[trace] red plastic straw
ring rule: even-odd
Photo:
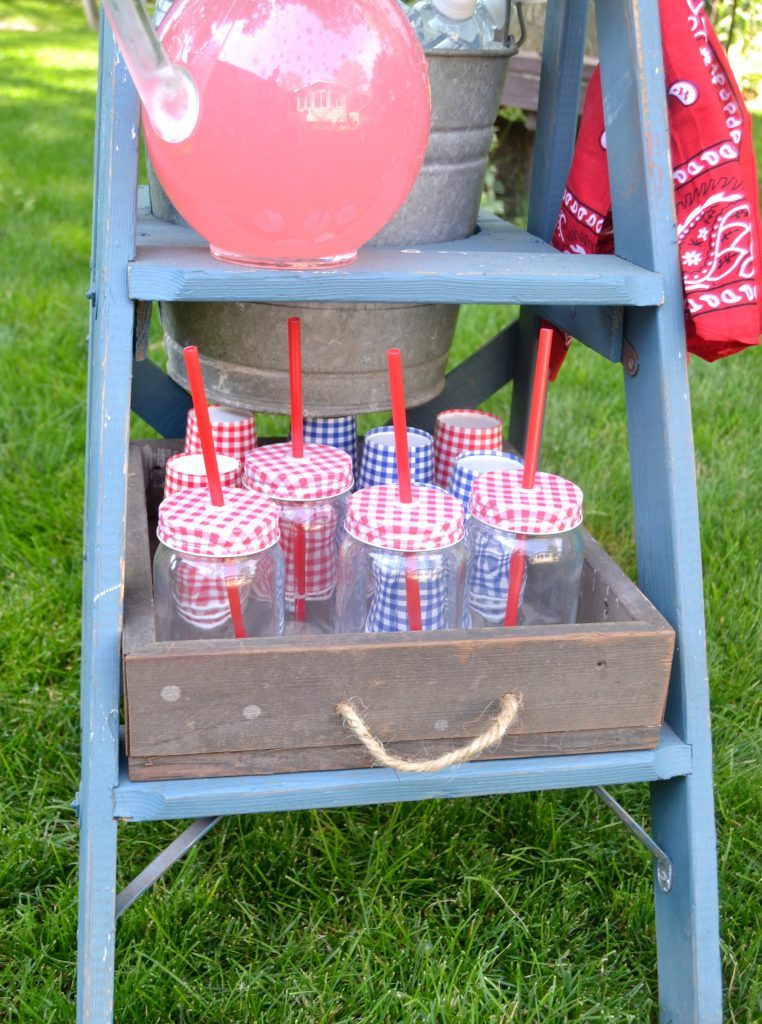
[[[530,408],[522,486],[529,489],[533,488],[537,469],[542,432],[549,371],[549,364],[553,335],[553,330],[549,326],[540,329],[536,364]]]
[[[200,363],[197,346],[185,346],[183,352],[198,428],[211,502],[214,506],[221,507],[224,503],[220,478]]]
[[[405,504],[412,503],[412,492],[407,433],[403,375],[401,353],[398,348],[387,349],[387,359],[393,421],[400,501]],[[422,631],[422,621],[419,584],[416,574],[417,560],[412,557],[405,559],[405,581],[408,624],[411,631]]]
[[[553,328],[543,327],[540,332],[530,408],[522,485],[526,489],[533,489],[537,470],[549,372],[550,355],[553,336]],[[509,585],[504,622],[505,626],[516,626],[521,587],[525,568],[525,556],[523,547],[517,547],[511,554],[509,569]],[[524,538],[520,535],[517,539],[520,543]]]
[[[289,317],[288,323],[289,366],[291,415],[291,440],[293,457],[300,458],[304,457],[303,436],[303,408],[301,350],[301,323],[299,317]],[[294,611],[295,621],[305,622],[306,610],[305,592],[306,588],[306,538],[302,524],[295,524],[294,551],[294,586],[295,590]]]
[[[401,353],[398,348],[387,349],[387,358],[397,466],[400,501],[407,504],[412,503],[411,478],[407,437],[406,414]]]
[[[295,592],[294,607],[295,620],[301,622],[305,621],[306,611],[306,536],[304,528],[301,524],[297,524],[294,539],[294,588]]]
[[[223,507],[224,501],[202,374],[197,346],[185,346],[183,352],[198,428],[211,502],[215,507]],[[225,581],[234,631],[236,638],[245,638],[246,634],[237,585],[231,581]]]
[[[237,584],[228,580],[225,583],[231,614],[235,638],[246,638],[247,634],[245,628],[240,600],[240,596]]]
[[[519,602],[525,567],[525,557],[523,548],[515,548],[511,555],[509,565],[509,585],[504,623],[505,626],[516,626]],[[524,537],[518,537],[519,542],[523,541]]]
[[[292,454],[298,458],[303,457],[303,406],[301,352],[301,328],[300,317],[290,317],[288,322],[289,366],[290,382],[291,432]]]

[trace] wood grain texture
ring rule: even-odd
[[[428,643],[353,643],[354,638],[330,637],[325,644],[304,649],[285,639],[263,650],[255,641],[241,643],[239,651],[185,651],[186,644],[161,644],[159,653],[126,655],[125,668],[130,756],[343,745],[355,742],[333,711],[338,701],[355,698],[360,704],[370,730],[385,742],[473,737],[481,733],[503,692],[521,693],[524,701],[512,733],[524,734],[659,725],[671,658],[670,637],[646,629],[611,626],[556,628],[557,636],[511,636],[432,640]]]
[[[105,1024],[112,1019],[114,970],[114,917],[117,847],[117,830],[113,815],[113,791],[118,779],[118,733],[120,690],[120,634],[122,619],[126,483],[129,406],[135,312],[127,293],[125,268],[134,253],[135,215],[138,155],[137,100],[124,63],[117,60],[111,32],[104,17],[100,37],[98,100],[99,131],[96,141],[88,355],[87,432],[82,614],[81,749],[78,954],[77,963],[77,1020],[89,1024]]]
[[[501,105],[514,107],[525,111],[534,112],[538,111],[541,70],[542,63],[540,52],[523,49],[511,59],[501,100]],[[586,55],[583,62],[581,87],[579,94],[578,110],[581,111],[588,84],[594,70],[598,63],[597,59]]]
[[[677,643],[665,720],[693,749],[693,770],[689,776],[651,787],[653,835],[674,863],[674,883],[669,893],[655,885],[660,1021],[693,1024],[718,1024],[723,1019],[716,847],[712,783],[712,760],[699,525],[684,322],[684,301],[679,261],[658,5],[655,0],[607,0],[596,5],[616,252],[640,266],[664,271],[665,303],[660,309],[625,311],[624,335],[638,354],[640,369],[625,381],[639,584],[677,630]],[[647,133],[633,141],[633,125],[645,124]]]
[[[204,773],[201,755],[209,756],[209,771],[238,770],[285,770],[288,764],[335,769],[358,763],[359,747],[333,711],[339,700],[358,699],[371,729],[384,741],[404,745],[415,757],[433,743],[454,745],[481,732],[497,699],[507,691],[523,694],[521,715],[496,757],[597,748],[590,743],[643,745],[656,742],[672,654],[672,632],[647,600],[595,542],[588,538],[580,621],[577,625],[431,632],[416,637],[406,633],[270,638],[222,641],[154,642],[149,527],[160,492],[163,462],[178,443],[146,442],[132,447],[128,520],[137,524],[130,536],[123,645],[128,751],[144,778],[166,758]],[[333,763],[327,751],[337,751]]]
[[[131,298],[170,301],[265,301],[412,302],[592,305],[655,305],[663,300],[661,277],[610,255],[597,256],[562,254],[538,238],[493,216],[481,217],[478,232],[468,239],[406,248],[363,247],[356,262],[348,267],[314,271],[269,271],[222,263],[211,258],[206,242],[188,228],[158,220],[146,211],[138,219],[136,259],[128,266]]]
[[[548,6],[545,22],[538,102],[538,114],[532,168],[528,217],[528,229],[533,235],[550,242],[563,195],[575,142],[586,37],[588,0],[557,0]]]
[[[617,363],[621,361],[623,341],[623,308],[614,306],[603,307],[561,306],[540,305],[533,307],[533,313],[563,330],[611,362]]]
[[[245,751],[149,757],[129,756],[129,778],[134,781],[220,777],[291,772],[356,769],[374,767],[365,747],[353,743],[343,747],[320,747],[251,751]],[[647,727],[508,736],[496,747],[478,759],[484,761],[507,758],[556,756],[607,751],[652,749],[657,745],[660,729],[658,725]],[[414,758],[436,757],[458,745],[452,741],[431,739],[425,741],[392,743],[391,748],[398,756]]]

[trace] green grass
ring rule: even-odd
[[[118,934],[116,1012],[120,1024],[243,1021],[418,1024],[509,1022],[641,1022],[655,1019],[654,931],[649,859],[590,793],[583,791],[227,819],[124,917]],[[89,234],[96,44],[75,1],[0,0],[0,125],[0,773],[0,1019],[35,1023],[73,1020],[77,831],[69,803],[77,787],[79,617]],[[760,859],[760,543],[759,350],[710,366],[693,359],[690,372],[702,519],[708,641],[713,693],[723,950],[728,1019],[743,1024],[762,1020],[762,953],[758,915]],[[635,571],[621,372],[576,345],[549,401],[545,464],[578,480],[586,492],[588,524],[630,573]],[[183,826],[169,823],[121,828],[120,879],[123,884]],[[507,314],[499,309],[467,309],[462,314],[456,351],[463,352],[499,327]],[[647,821],[644,786],[620,791],[626,805]],[[505,415],[510,395],[501,394],[490,405]]]

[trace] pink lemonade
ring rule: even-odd
[[[430,126],[430,100],[426,60],[410,26],[394,0],[179,0],[161,25],[160,36],[169,60],[187,68],[200,90],[200,114],[195,129],[183,143],[164,143],[143,116],[146,143],[156,172],[173,204],[190,225],[209,241],[217,258],[258,266],[307,268],[351,262],[358,248],[376,234],[403,203],[423,162]]]

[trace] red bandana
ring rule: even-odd
[[[679,250],[685,298],[685,320],[688,351],[710,362],[758,343],[762,327],[762,310],[757,301],[762,292],[761,231],[750,119],[725,54],[704,11],[703,0],[659,0],[662,31]],[[580,253],[612,253],[614,243],[599,69],[595,71],[587,91],[575,153],[552,242],[561,251]],[[556,362],[562,355],[556,340]]]

